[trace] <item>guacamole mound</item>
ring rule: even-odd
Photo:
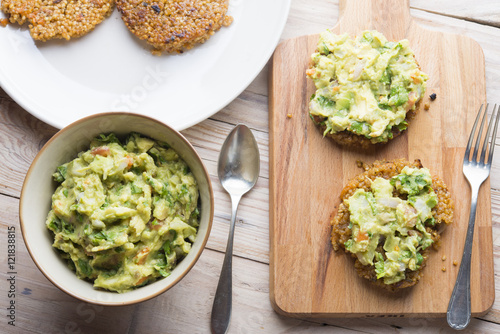
[[[373,144],[386,142],[408,127],[407,112],[416,109],[416,105],[424,95],[426,88],[427,75],[421,71],[407,40],[396,42],[389,41],[378,31],[365,31],[355,39],[351,39],[347,34],[337,35],[328,30],[320,35],[316,51],[311,58],[311,66],[306,72],[307,76],[313,80],[317,91],[312,95],[309,106],[309,113],[314,122],[324,129],[324,135],[337,134],[345,131],[367,139]]]
[[[444,183],[438,176],[430,174],[429,170],[422,166],[419,160],[411,163],[403,159],[388,161],[377,161],[370,165],[363,165],[365,171],[347,183],[340,196],[341,202],[332,221],[331,243],[335,251],[341,248],[355,259],[355,269],[359,276],[382,288],[392,291],[413,286],[421,279],[423,270],[432,249],[438,249],[441,243],[440,234],[443,230],[442,226],[451,224],[453,220],[453,203],[450,192]]]
[[[352,235],[350,239],[344,243],[346,251],[354,253],[363,265],[374,265],[378,279],[383,278],[385,284],[392,284],[403,280],[407,269],[414,271],[418,269],[424,260],[421,251],[430,246],[433,242],[431,234],[425,230],[425,225],[435,225],[431,210],[437,205],[437,197],[431,186],[432,181],[429,171],[424,168],[420,169],[404,167],[401,173],[389,180],[379,177],[372,181],[371,191],[367,192],[363,189],[357,189],[352,196],[347,199],[350,216]],[[393,195],[395,188],[401,194],[408,195],[406,200]],[[377,246],[383,240],[384,255],[376,250]]]
[[[53,176],[59,185],[52,197],[52,206],[46,221],[46,226],[54,235],[54,246],[80,278],[93,282],[94,287],[122,293],[155,281],[160,278],[169,276],[175,267],[189,252],[196,237],[199,224],[198,185],[188,166],[173,149],[169,148],[167,144],[155,141],[136,133],[131,133],[122,144],[114,134],[100,135],[92,141],[89,150],[79,153],[77,158],[58,167]]]

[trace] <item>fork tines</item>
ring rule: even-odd
[[[485,126],[489,105],[487,103],[483,113],[484,103],[479,110],[468,141],[464,158],[464,163],[467,162],[474,164],[478,162],[480,165],[486,165],[490,166],[494,151],[500,113],[496,104],[494,105],[489,124],[485,135],[481,145],[481,140],[483,136],[483,129]],[[470,150],[474,142],[475,144],[472,159],[470,159]],[[479,161],[478,160],[478,153],[481,146],[481,154]],[[489,139],[492,129],[493,128],[493,134],[491,137],[491,143]],[[486,156],[489,141],[490,142],[488,155]],[[478,125],[481,118],[481,123],[478,129]],[[495,123],[494,128],[493,123]]]

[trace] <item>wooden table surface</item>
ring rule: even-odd
[[[198,150],[209,170],[215,191],[215,219],[207,247],[197,264],[180,283],[162,295],[138,305],[119,307],[105,307],[86,304],[61,292],[44,277],[31,260],[22,239],[18,217],[19,195],[26,171],[40,148],[57,130],[32,116],[18,105],[0,88],[0,292],[0,333],[208,333],[212,303],[223,259],[229,227],[230,213],[229,197],[222,189],[216,175],[216,162],[223,140],[236,123],[245,123],[251,128],[258,142],[261,154],[261,175],[255,188],[242,199],[239,209],[234,244],[233,277],[233,310],[229,333],[329,333],[334,331],[343,333],[430,332],[450,332],[445,319],[404,318],[324,319],[294,319],[281,316],[273,311],[269,298],[269,162],[268,64],[245,91],[226,107],[212,117],[182,132]],[[424,27],[435,30],[463,34],[475,39],[483,47],[486,63],[486,81],[488,102],[500,102],[500,5],[497,0],[440,0],[415,0],[410,2],[412,16]],[[304,0],[293,0],[288,20],[280,40],[317,33],[334,26],[339,14],[338,1]],[[491,185],[496,293],[500,287],[500,156],[498,152],[492,168]],[[478,333],[500,333],[500,303],[497,299],[489,313],[480,318],[474,318],[466,331]],[[16,259],[15,298],[9,296],[10,287],[7,260],[8,229],[12,225],[16,230]],[[15,327],[8,324],[9,302],[15,299]]]

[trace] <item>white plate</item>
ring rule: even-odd
[[[246,88],[266,64],[278,42],[287,18],[291,0],[230,0],[228,15],[234,16],[234,22],[228,27],[223,27],[206,42],[182,54],[153,56],[149,47],[130,33],[122,21],[117,10],[93,31],[84,37],[69,41],[34,42],[25,26],[9,24],[6,28],[0,28],[0,85],[15,101],[34,116],[55,127],[61,128],[84,116],[107,111],[131,111],[157,118],[178,130],[183,130],[211,116],[227,105]]]

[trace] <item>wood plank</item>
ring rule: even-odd
[[[12,100],[6,94],[0,87],[0,131],[2,142],[0,146],[0,161],[2,161],[2,169],[0,175],[0,193],[12,196],[19,197],[21,186],[29,166],[39,150],[57,130],[35,118],[25,111]]]
[[[270,175],[271,213],[270,223],[271,245],[271,301],[278,312],[291,316],[373,316],[384,314],[399,316],[441,316],[445,314],[458,269],[452,266],[442,271],[441,254],[461,258],[465,229],[458,227],[467,225],[470,191],[466,179],[454,167],[460,167],[469,130],[481,103],[486,100],[483,52],[477,43],[466,37],[427,30],[417,25],[409,15],[408,1],[340,1],[344,12],[333,32],[354,34],[366,29],[375,29],[384,33],[388,39],[408,39],[423,70],[429,74],[427,95],[435,91],[438,97],[428,112],[422,110],[405,134],[374,153],[362,153],[340,148],[322,137],[308,117],[307,102],[314,91],[313,84],[305,76],[310,54],[314,51],[318,36],[310,35],[287,40],[278,47],[273,58],[270,93],[270,117],[271,171]],[[357,160],[367,162],[404,157],[410,160],[420,158],[425,166],[442,177],[452,190],[455,203],[455,224],[443,234],[443,248],[428,261],[422,282],[413,288],[402,291],[394,296],[370,286],[356,276],[350,258],[339,254],[332,254],[329,238],[328,216],[338,204],[338,196],[345,182],[360,172],[355,168]],[[493,304],[494,294],[492,239],[489,183],[481,189],[473,254],[472,303],[473,315],[485,314]],[[349,282],[349,289],[342,288]],[[432,132],[427,131],[432,123]]]
[[[420,11],[419,17],[431,17],[434,21],[442,24],[448,20],[458,22],[462,22],[462,25],[467,25],[469,30],[469,23],[477,23],[484,26],[499,27],[500,23],[499,17],[500,13],[500,7],[497,0],[482,0],[474,2],[466,0],[443,0],[439,1],[419,0],[410,0],[411,16],[417,17],[416,13]],[[282,35],[282,40],[305,35],[313,34],[331,27],[337,22],[339,15],[339,0],[329,0],[327,1],[296,1],[291,8],[286,28]]]
[[[431,2],[423,0],[412,0],[411,3],[412,8],[423,10],[432,13],[434,13],[468,21],[474,22],[485,25],[500,27],[500,20],[498,19],[500,15],[500,7],[497,0],[483,0],[480,4],[465,0],[460,0],[456,1],[450,0],[433,1]]]
[[[480,45],[484,53],[486,72],[486,85],[488,101],[491,103],[499,103],[500,99],[500,50],[495,42],[500,36],[500,30],[497,28],[455,19],[422,11],[411,11],[412,14],[418,24],[427,29],[449,33],[454,33],[463,35],[471,38]]]

